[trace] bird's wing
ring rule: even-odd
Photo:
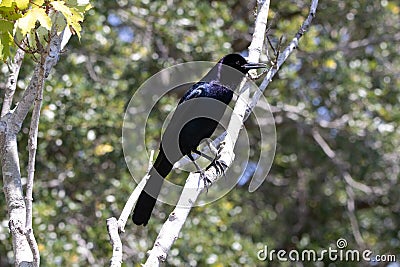
[[[208,84],[205,82],[199,82],[195,84],[184,94],[184,95],[180,100],[178,104],[178,105],[188,100],[199,97],[205,88],[205,84]]]
[[[162,135],[162,147],[167,155],[169,160],[174,163],[178,160],[183,156],[180,149],[179,140],[180,132],[190,116],[194,116],[196,115],[195,111],[190,112],[191,105],[187,105],[181,104],[191,99],[198,98],[203,92],[206,88],[206,82],[198,82],[190,87],[184,95],[180,100],[171,118]]]

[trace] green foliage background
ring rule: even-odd
[[[335,245],[337,238],[346,238],[351,249],[366,247],[378,254],[395,254],[400,258],[400,201],[399,197],[400,129],[400,56],[400,4],[396,1],[354,0],[321,1],[313,26],[301,42],[299,48],[285,64],[265,94],[275,111],[277,134],[277,153],[267,181],[255,193],[249,193],[246,186],[236,188],[217,203],[193,210],[167,260],[169,266],[253,266],[266,264],[257,260],[257,251],[265,246],[276,249],[324,249]],[[39,243],[42,266],[106,266],[111,254],[105,222],[106,218],[119,215],[128,196],[135,184],[125,164],[121,143],[121,129],[126,104],[140,84],[162,68],[178,63],[195,60],[217,60],[227,53],[244,51],[249,44],[254,23],[255,1],[136,1],[121,0],[117,1],[94,1],[85,19],[80,42],[74,37],[46,84],[40,129],[34,193],[34,230]],[[147,228],[138,228],[129,221],[124,235],[124,266],[137,266],[143,261],[171,207],[158,204]],[[297,31],[308,10],[309,1],[271,1],[270,20],[272,24],[270,35],[274,44],[282,34],[289,40]],[[7,224],[7,211],[3,208],[0,213],[0,266],[9,266],[12,261],[12,246]],[[349,186],[342,175],[347,171],[354,180],[369,186],[370,193],[354,188],[355,219],[364,243],[357,242],[349,211]],[[22,175],[26,176],[28,120],[19,141]],[[21,95],[29,80],[32,67],[26,58],[21,71],[17,94]],[[318,131],[335,153],[335,161],[329,158],[314,139],[313,131]],[[175,105],[177,96],[169,96],[163,105]],[[3,64],[1,84],[4,88],[7,67]],[[358,264],[335,262],[330,266],[349,266]],[[5,208],[5,199],[1,193],[1,203]],[[286,264],[275,262],[275,266],[290,266]]]

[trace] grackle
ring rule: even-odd
[[[181,159],[184,156],[188,156],[193,162],[200,173],[204,174],[195,161],[191,153],[201,154],[197,149],[200,143],[203,139],[211,137],[224,113],[233,96],[233,92],[250,69],[265,68],[266,64],[256,63],[248,63],[240,54],[228,54],[221,59],[200,81],[191,86],[180,100],[171,120],[167,126],[162,137],[158,155],[149,173],[150,177],[139,197],[134,210],[132,218],[134,223],[138,225],[147,225],[158,196],[160,192],[164,179],[172,169],[174,163]],[[203,175],[201,177],[205,179]]]

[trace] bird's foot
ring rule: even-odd
[[[225,175],[225,171],[228,166],[227,165],[224,161],[220,160],[220,156],[218,153],[217,156],[206,169],[207,170],[212,167],[215,167],[217,175],[219,176],[223,174]]]
[[[208,187],[211,186],[212,183],[210,179],[208,179],[204,171],[200,170],[202,171],[199,171],[200,177],[199,175],[198,187],[200,187],[200,181],[202,180],[204,184],[205,189],[206,187],[206,191],[208,194]]]
[[[206,169],[207,171],[210,167],[214,166],[216,169],[217,175],[225,174],[225,171],[228,166],[227,165],[224,161],[220,160],[221,156],[221,153],[226,144],[225,141],[222,141],[218,146],[215,158],[214,159],[211,163]]]
[[[208,188],[212,183],[210,179],[208,179],[205,173],[205,172],[197,163],[193,158],[191,154],[190,154],[187,156],[191,159],[197,170],[197,174],[198,172],[200,174],[198,184],[198,189],[200,186],[200,182],[201,180],[204,182],[204,186],[206,189],[208,194]],[[201,153],[196,150],[194,150],[195,154],[196,152]]]

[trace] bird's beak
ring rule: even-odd
[[[244,68],[249,70],[252,69],[267,68],[267,65],[263,63],[248,63],[241,66],[244,67]]]

